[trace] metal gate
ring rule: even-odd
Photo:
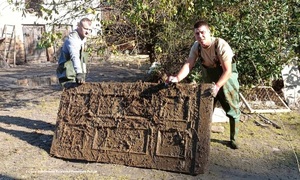
[[[121,164],[131,166],[157,169],[192,174],[197,174],[204,173],[207,167],[210,144],[210,125],[213,107],[213,99],[207,91],[211,84],[203,84],[198,86],[185,84],[178,84],[174,86],[167,87],[163,84],[147,83],[137,83],[87,83],[78,87],[64,90],[61,99],[57,122],[57,128],[53,140],[50,153],[55,156],[70,159],[77,159],[91,161]]]

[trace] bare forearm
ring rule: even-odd
[[[231,72],[226,71],[228,72],[223,72],[223,73],[220,78],[216,83],[216,86],[217,84],[220,88],[221,87],[227,82],[231,75]]]
[[[228,61],[221,61],[223,72],[221,76],[217,82],[216,83],[217,86],[221,87],[227,82],[230,77],[232,73],[232,65],[230,60],[226,60]]]
[[[179,72],[176,76],[179,82],[180,81],[182,80],[189,74],[191,67],[190,63],[186,62],[188,63],[185,63]]]

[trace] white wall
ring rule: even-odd
[[[11,25],[15,25],[16,29],[16,37],[21,40],[23,40],[22,29],[22,24],[32,24],[35,22],[42,24],[44,24],[46,23],[31,15],[30,14],[26,16],[27,17],[22,16],[22,13],[17,11],[13,11],[13,7],[9,6],[9,5],[6,0],[1,0],[0,7],[0,28],[4,29],[3,28],[5,24]],[[2,36],[2,32],[0,32],[0,36]]]

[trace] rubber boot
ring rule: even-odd
[[[238,149],[238,145],[236,141],[238,133],[238,121],[234,121],[236,120],[232,118],[230,118],[230,147],[233,149]]]

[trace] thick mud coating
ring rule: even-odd
[[[73,88],[65,89],[62,94],[57,119],[56,128],[51,147],[50,153],[55,156],[67,159],[71,159],[120,164],[131,166],[158,169],[193,174],[205,173],[207,167],[210,145],[210,125],[212,113],[213,100],[210,94],[206,93],[211,84],[196,85],[180,84],[168,86],[164,84],[136,82],[137,83],[127,83],[105,82],[103,83],[89,83]]]

